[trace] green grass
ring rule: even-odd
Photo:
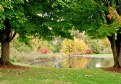
[[[0,84],[121,84],[121,74],[117,73],[107,72],[100,69],[60,69],[52,68],[36,67],[32,67],[28,69],[6,69],[0,68]]]
[[[87,55],[82,55],[85,56],[114,56],[111,54],[85,54]]]

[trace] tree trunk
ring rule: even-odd
[[[4,65],[8,65],[11,64],[9,59],[10,51],[10,43],[15,36],[16,34],[16,32],[13,32],[11,26],[10,22],[8,18],[6,18],[4,22],[5,28],[6,29],[0,30],[0,35],[1,49],[1,55],[0,64]]]
[[[113,67],[121,68],[121,34],[119,33],[116,34],[118,35],[113,34],[112,36],[108,36],[108,38],[110,42],[113,55],[114,61],[114,66]]]
[[[117,49],[117,54],[119,65],[120,68],[121,66],[121,35],[120,30],[117,34],[117,38],[116,43],[117,47],[116,45]]]
[[[6,41],[4,42],[2,42],[1,45],[1,64],[4,65],[9,65],[10,63],[9,59],[10,51],[10,43]]]
[[[121,68],[121,45],[120,45],[120,51],[118,57],[120,58],[118,60],[119,61],[119,64]],[[121,43],[120,43],[121,44]]]

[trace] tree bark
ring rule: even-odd
[[[1,55],[0,64],[5,65],[10,65],[11,64],[9,58],[10,60],[9,56],[10,58],[10,43],[15,36],[16,34],[16,32],[13,32],[11,26],[10,22],[8,18],[6,18],[4,22],[5,28],[6,29],[0,30],[0,35],[1,49]]]
[[[121,66],[121,33],[119,31],[117,34],[116,46],[117,48],[117,56],[118,58],[120,68]]]
[[[117,54],[117,50],[115,38],[115,37],[114,33],[112,36],[108,36],[108,38],[110,42],[113,55],[114,63],[113,67],[119,67],[119,64]]]
[[[4,65],[9,65],[10,63],[9,59],[10,53],[10,43],[6,41],[4,42],[2,42],[1,45],[1,64]]]
[[[118,35],[113,34],[112,36],[108,36],[108,38],[110,42],[113,55],[114,61],[114,66],[113,67],[121,68],[121,36],[120,32],[118,33],[116,34]]]

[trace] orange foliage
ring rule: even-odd
[[[89,57],[83,57],[82,60],[79,65],[80,65],[81,68],[84,68],[88,63],[90,59]]]
[[[109,14],[107,16],[110,20],[114,20],[118,22],[120,25],[121,23],[121,18],[117,12],[115,8],[111,7],[109,7]]]
[[[86,54],[93,54],[93,51],[89,48],[83,53]]]

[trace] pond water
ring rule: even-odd
[[[53,59],[43,60],[41,60],[37,62],[31,63],[31,65],[35,65],[48,67],[63,68],[87,68],[102,67],[109,67],[113,66],[113,57],[111,56],[106,57],[104,56],[96,57],[98,56],[92,56],[94,57],[90,56],[74,56],[70,57],[58,58]]]

